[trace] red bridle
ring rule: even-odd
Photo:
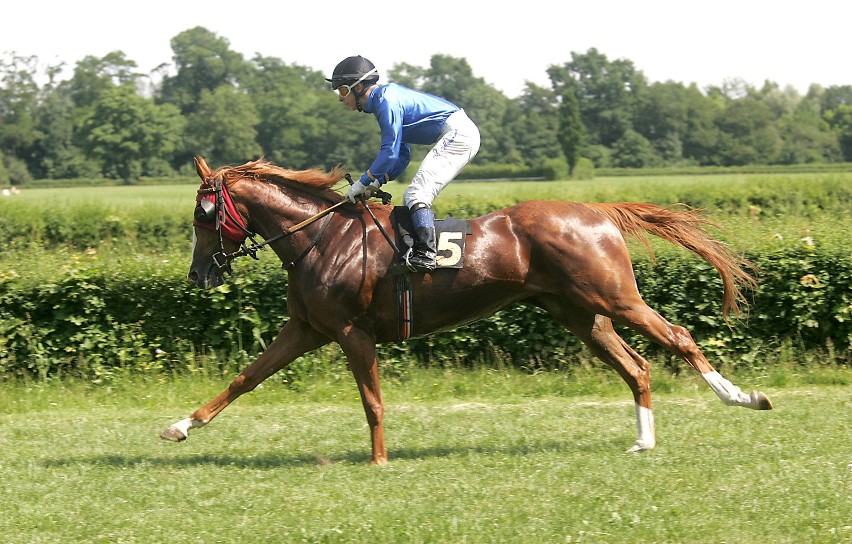
[[[211,181],[206,179],[201,185],[197,193],[194,226],[220,232],[222,236],[237,243],[242,243],[251,234],[241,216],[236,209],[227,187],[218,178]],[[213,204],[204,204],[203,200]]]

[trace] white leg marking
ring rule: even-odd
[[[704,379],[722,401],[724,404],[729,405],[751,407],[756,407],[757,403],[757,399],[745,393],[739,388],[723,377],[717,371],[713,371],[701,375]]]
[[[655,435],[654,418],[652,410],[641,406],[637,402],[635,405],[637,422],[638,438],[634,446],[627,451],[630,453],[640,452],[650,450],[655,447]]]
[[[171,427],[179,431],[186,437],[188,437],[188,433],[190,429],[195,428],[201,427],[206,424],[200,421],[194,420],[190,418],[186,418],[172,425]]]

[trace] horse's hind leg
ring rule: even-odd
[[[655,448],[655,431],[650,386],[650,363],[626,344],[613,328],[612,321],[607,317],[579,310],[567,311],[570,306],[566,303],[560,303],[552,298],[539,301],[539,305],[545,309],[554,319],[584,342],[593,354],[616,370],[629,387],[634,396],[638,437],[633,447],[627,452],[639,452]]]
[[[670,323],[639,299],[639,302],[619,314],[619,321],[635,330],[683,359],[702,375],[703,379],[726,405],[741,406],[759,410],[769,410],[774,407],[766,395],[758,390],[747,394],[720,374],[708,361],[697,345],[689,332],[683,327]]]
[[[164,440],[181,441],[187,439],[189,430],[205,425],[241,395],[251,391],[267,378],[305,353],[329,343],[330,339],[296,318],[291,318],[264,352],[236,378],[232,382],[226,389],[207,404],[194,412],[191,416],[172,425],[160,435]]]

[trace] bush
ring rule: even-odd
[[[529,168],[519,165],[482,165],[470,164],[464,168],[458,177],[459,180],[512,180],[542,178],[543,174],[541,168]]]
[[[0,159],[4,163],[6,175],[8,176],[8,181],[13,185],[24,185],[32,181],[32,177],[25,163],[17,158],[7,155],[2,155]]]
[[[541,173],[544,179],[550,181],[564,180],[569,178],[569,168],[566,160],[562,157],[545,160],[542,166]]]
[[[590,180],[595,178],[595,168],[594,164],[589,158],[581,157],[576,165],[572,174],[572,179],[579,180]]]
[[[590,159],[596,168],[608,168],[612,166],[612,161],[611,159],[612,151],[608,148],[602,145],[589,145],[583,151],[583,157]]]
[[[71,375],[102,381],[129,372],[188,371],[213,362],[217,371],[232,371],[256,357],[272,340],[286,319],[286,276],[273,258],[235,263],[236,272],[225,286],[210,291],[198,290],[183,279],[186,263],[138,259],[107,265],[96,258],[74,258],[63,268],[53,282],[27,282],[8,269],[0,277],[0,375],[48,377]],[[635,265],[639,287],[647,303],[670,321],[687,327],[717,368],[744,367],[759,370],[779,347],[790,344],[804,350],[830,350],[832,363],[849,363],[852,340],[852,263],[842,248],[816,248],[797,242],[768,254],[751,256],[762,272],[760,290],[750,294],[752,305],[746,319],[727,325],[720,313],[721,284],[714,268],[690,255],[659,254],[655,264],[639,257]],[[380,348],[380,359],[446,366],[511,365],[529,370],[559,368],[572,364],[585,350],[582,344],[536,307],[517,305],[459,329]],[[626,329],[625,340],[647,357],[666,357],[662,349]],[[667,366],[676,373],[685,363],[669,358]]]
[[[5,164],[4,158],[4,154],[0,150],[0,187],[8,186],[11,182],[9,174]]]

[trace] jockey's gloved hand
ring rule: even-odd
[[[358,199],[361,195],[365,195],[368,199],[376,190],[380,189],[380,184],[378,180],[374,180],[369,185],[365,185],[359,181],[357,181],[351,185],[346,195],[346,196],[352,203],[356,203]]]
[[[376,194],[377,192],[381,192],[381,184],[379,180],[374,180],[367,186],[366,195],[369,198]]]

